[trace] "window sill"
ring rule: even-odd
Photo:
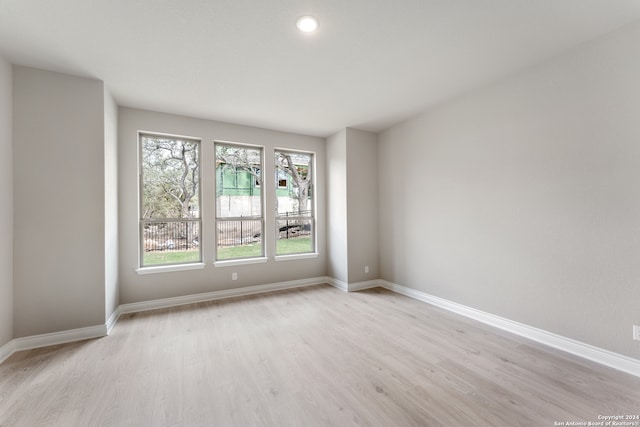
[[[274,260],[277,261],[286,261],[302,259],[307,259],[316,258],[320,255],[317,253],[302,253],[304,254],[300,254],[280,255],[274,256]]]
[[[201,269],[205,267],[206,263],[193,263],[191,264],[170,265],[162,266],[158,266],[142,267],[135,270],[137,274],[141,275],[161,273],[192,270]]]
[[[261,258],[240,259],[226,260],[220,261],[216,261],[212,264],[216,267],[222,267],[242,265],[265,263],[268,261],[268,257],[259,257]]]

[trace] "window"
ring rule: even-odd
[[[201,224],[200,213],[200,142],[196,140],[162,135],[140,134],[140,263],[140,267],[201,262],[200,237]]]
[[[264,223],[263,210],[263,196],[261,191],[263,150],[259,147],[235,144],[215,142],[216,164],[216,238],[217,244],[216,257],[217,261],[237,259],[264,257],[263,234]]]
[[[275,151],[275,157],[276,175],[275,180],[276,202],[276,255],[284,255],[308,253],[315,252],[315,226],[313,184],[313,154],[297,152]]]

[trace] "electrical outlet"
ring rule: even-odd
[[[367,273],[369,273],[369,267],[367,264],[364,268],[364,272]]]
[[[639,341],[640,341],[640,326],[636,325],[633,325],[633,339]]]
[[[238,279],[238,275],[237,272],[233,272],[232,275],[232,280],[234,281]]]

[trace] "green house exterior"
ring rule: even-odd
[[[216,168],[216,196],[261,196],[261,187],[258,183],[255,176],[244,170],[235,170],[221,165]],[[284,173],[279,173],[278,180],[278,185],[276,192],[276,197],[291,197],[293,194],[293,187],[290,177]],[[280,184],[286,183],[285,186]]]

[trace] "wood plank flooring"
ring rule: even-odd
[[[556,423],[598,421],[598,415],[640,415],[640,379],[543,346],[412,299],[378,288],[350,294],[328,286],[316,286],[184,306],[122,316],[109,337],[16,353],[0,366],[0,426],[425,426],[552,426]]]

